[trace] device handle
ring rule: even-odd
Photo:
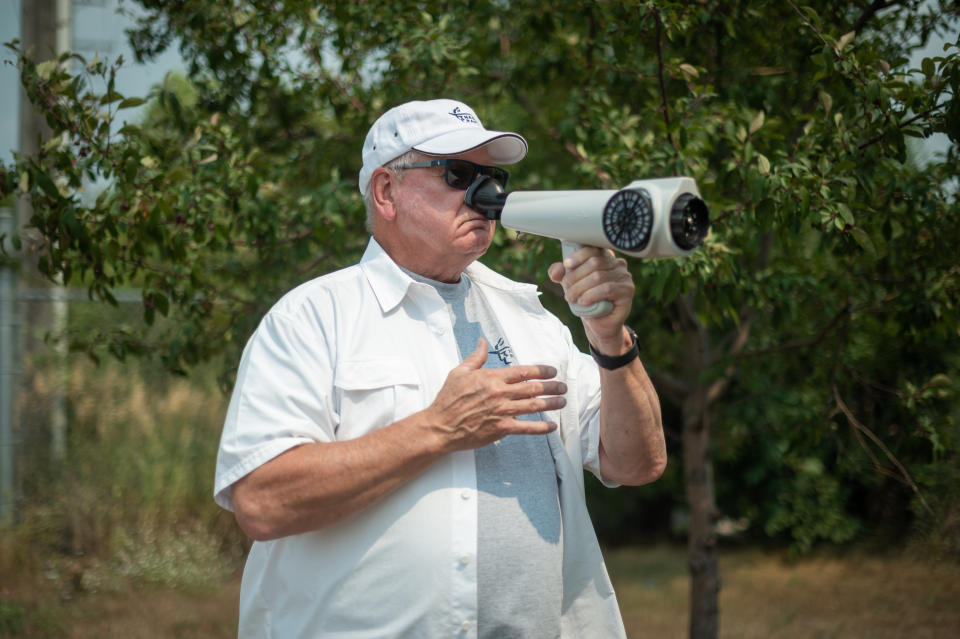
[[[607,300],[603,300],[587,306],[574,303],[568,303],[573,313],[579,317],[583,317],[590,318],[604,316],[613,311],[613,303]],[[584,246],[575,242],[565,240],[561,240],[563,258],[565,259],[570,255]]]

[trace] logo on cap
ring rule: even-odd
[[[461,108],[457,105],[450,114],[460,120],[461,122],[478,124],[479,123],[475,116],[472,113],[468,112],[461,111]]]

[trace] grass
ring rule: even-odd
[[[201,533],[227,537],[232,544],[239,541],[230,517],[212,502],[212,486],[217,447],[227,400],[214,388],[213,373],[185,379],[157,371],[109,361],[98,367],[83,358],[75,358],[71,363],[67,392],[68,440],[64,459],[52,459],[47,431],[43,427],[49,420],[49,399],[56,377],[47,369],[27,371],[22,423],[34,425],[22,435],[22,504],[19,528],[35,542],[77,556],[102,558],[128,554],[150,554],[161,545],[167,553],[164,537],[191,540]]]
[[[83,356],[71,358],[67,390],[68,436],[64,459],[54,459],[50,444],[50,398],[59,379],[48,364],[25,366],[20,423],[30,426],[21,432],[21,504],[17,526],[0,531],[0,637],[71,637],[88,629],[104,628],[89,636],[137,636],[128,630],[138,626],[123,610],[136,611],[149,625],[169,631],[165,636],[213,636],[206,619],[219,618],[217,610],[204,611],[201,603],[217,595],[237,572],[246,543],[230,516],[211,501],[214,463],[227,400],[216,390],[213,371],[184,379],[138,363],[123,365],[108,359],[98,368]],[[193,611],[195,621],[176,612],[174,607]],[[166,621],[179,620],[175,629]]]
[[[720,637],[732,639],[888,639],[908,637],[919,639],[953,638],[960,627],[960,566],[907,555],[872,556],[859,549],[844,555],[821,556],[792,561],[782,553],[751,549],[735,549],[721,552]],[[61,637],[68,639],[121,636],[126,638],[157,639],[164,637],[223,639],[235,637],[240,574],[235,573],[223,581],[197,590],[130,577],[120,589],[71,591],[65,596],[62,583],[41,577],[24,581],[19,592],[0,593],[0,637]],[[687,637],[688,581],[684,548],[674,546],[637,546],[608,551],[606,555],[630,639]]]
[[[938,562],[904,553],[883,555],[870,554],[863,549],[790,561],[785,553],[748,549],[721,550],[719,566],[721,582],[720,607],[720,636],[735,639],[821,639],[833,638],[856,639],[935,639],[956,637],[960,623],[960,565],[950,562]],[[686,637],[688,625],[689,585],[684,548],[666,546],[651,548],[623,548],[606,553],[610,571],[630,637]]]

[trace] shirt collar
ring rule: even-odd
[[[380,305],[382,312],[387,313],[393,310],[404,298],[413,280],[396,265],[375,239],[371,237],[367,247],[360,261],[360,265]]]
[[[375,239],[371,237],[360,264],[383,312],[389,312],[402,302],[414,280],[398,267]],[[516,282],[497,273],[480,262],[474,261],[464,271],[472,281],[499,289],[505,292],[521,296],[531,295],[536,296],[540,294],[535,285]]]

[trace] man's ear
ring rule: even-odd
[[[398,193],[396,175],[387,169],[380,167],[375,170],[371,177],[371,195],[374,210],[377,216],[391,222],[395,219],[397,214],[396,197]]]

